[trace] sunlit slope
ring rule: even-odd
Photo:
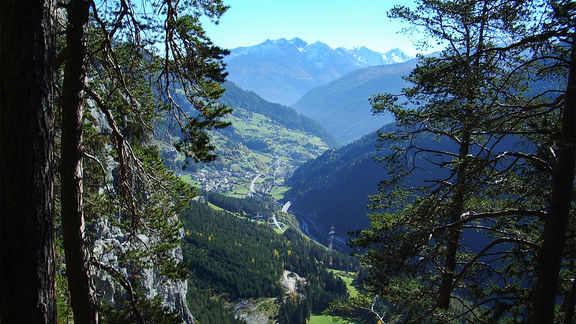
[[[328,149],[329,143],[333,142],[327,132],[317,123],[288,107],[267,102],[253,93],[245,91],[230,83],[226,83],[227,90],[221,101],[235,110],[225,119],[232,123],[229,127],[210,133],[218,157],[216,161],[207,164],[190,162],[185,164],[183,155],[165,144],[164,155],[167,164],[177,171],[187,180],[206,190],[224,192],[239,196],[248,195],[251,191],[250,186],[254,182],[253,191],[265,194],[286,191],[282,187],[284,178],[305,162],[318,156]],[[175,132],[168,141],[177,141],[179,135]]]

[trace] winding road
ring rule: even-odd
[[[288,212],[289,207],[290,209],[291,203],[290,201],[289,201],[285,203],[281,210],[283,211],[281,212]]]
[[[272,215],[272,220],[276,227],[283,233],[284,233],[284,229],[283,231],[277,219],[276,215]]]
[[[251,193],[255,193],[255,184],[257,180],[260,176],[264,175],[264,173],[260,173],[254,177],[251,182],[250,187],[250,191]]]

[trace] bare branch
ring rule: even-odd
[[[138,296],[132,286],[129,280],[119,271],[113,267],[109,265],[103,263],[92,257],[90,262],[100,269],[104,271],[110,275],[118,281],[126,290],[130,297],[131,305],[133,310],[137,315],[142,323],[146,323],[143,315],[138,308]]]
[[[453,227],[461,226],[464,224],[474,220],[481,219],[490,219],[499,217],[514,216],[530,216],[534,217],[543,218],[546,216],[546,212],[542,211],[526,210],[504,210],[506,211],[490,212],[479,213],[471,212],[467,212],[461,215],[459,220],[455,222],[441,226],[436,227],[431,231],[434,233]]]

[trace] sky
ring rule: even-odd
[[[274,40],[281,38],[291,39],[297,36],[308,43],[319,41],[327,44],[333,48],[341,47],[350,48],[364,46],[374,51],[383,52],[396,48],[404,50],[407,54],[414,55],[418,52],[411,40],[411,35],[397,33],[407,26],[400,21],[394,20],[387,17],[387,11],[394,5],[413,5],[413,0],[273,0],[223,0],[230,8],[222,17],[218,25],[207,22],[203,24],[207,34],[217,46],[229,49],[244,46],[252,46],[263,42],[268,39]]]

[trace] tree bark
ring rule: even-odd
[[[55,9],[53,1],[8,0],[0,2],[0,61],[2,66],[0,76],[0,310],[0,323],[55,323],[56,319],[53,209],[53,126],[52,95],[55,36],[53,25]]]
[[[538,324],[554,323],[554,310],[558,286],[559,274],[561,266],[573,194],[574,176],[574,171],[576,160],[576,35],[572,40],[570,65],[565,103],[561,113],[561,128],[558,146],[556,153],[557,158],[553,168],[550,204],[545,222],[542,243],[536,267],[531,318],[531,323]]]
[[[73,0],[67,6],[67,14],[68,24],[66,36],[67,55],[65,61],[62,102],[61,181],[61,195],[62,221],[67,277],[75,323],[98,323],[97,303],[95,298],[84,234],[84,219],[82,198],[83,188],[82,178],[83,174],[82,118],[83,90],[85,83],[87,63],[86,34],[89,12],[89,1],[83,0]]]
[[[461,233],[461,226],[454,226],[449,228],[448,239],[446,245],[445,261],[444,270],[438,292],[437,307],[444,310],[448,310],[450,305],[451,296],[453,289],[454,273],[456,269],[456,257],[458,249],[460,245]],[[458,221],[463,211],[465,198],[464,194],[466,178],[466,159],[469,153],[471,136],[469,131],[464,131],[459,150],[459,160],[461,164],[458,168],[457,173],[457,177],[452,200],[449,219],[450,223],[454,223]]]

